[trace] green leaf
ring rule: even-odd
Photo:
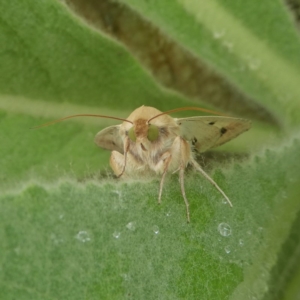
[[[2,2],[0,8],[2,12],[0,20],[1,64],[1,75],[0,86],[2,94],[14,95],[37,100],[45,100],[58,103],[67,102],[95,107],[105,107],[131,110],[142,103],[150,104],[154,106],[160,104],[163,110],[169,108],[169,101],[173,101],[175,105],[183,105],[183,100],[176,95],[167,94],[157,86],[150,76],[143,71],[135,60],[128,53],[124,48],[105,36],[100,35],[81,24],[61,5],[53,1],[36,2],[32,0],[28,2],[21,2],[15,5],[8,3]],[[163,97],[168,105],[162,102]]]
[[[158,182],[114,183],[110,181],[100,183],[89,181],[84,184],[71,180],[61,180],[55,184],[30,183],[18,190],[3,193],[1,197],[1,213],[2,267],[1,298],[10,299],[27,294],[27,298],[72,299],[126,298],[130,296],[139,299],[175,299],[186,298],[227,299],[230,294],[235,299],[254,296],[258,298],[267,292],[267,287],[276,283],[271,276],[282,242],[287,239],[295,240],[289,234],[290,225],[299,210],[299,190],[298,179],[300,142],[288,146],[256,157],[255,161],[244,166],[236,165],[230,170],[215,173],[214,177],[231,197],[234,204],[233,209],[223,203],[222,198],[210,184],[199,176],[191,175],[186,178],[186,190],[191,206],[191,224],[186,224],[185,209],[177,180],[168,181],[165,188],[162,206],[157,205]],[[282,252],[279,257],[287,261],[289,252]],[[227,227],[228,231],[222,231],[222,226]]]
[[[279,1],[241,3],[230,1],[145,1],[139,0],[107,1],[29,1],[16,3],[1,1],[0,6],[0,141],[0,299],[249,299],[295,299],[299,291],[299,210],[299,151],[299,83],[300,49],[299,36],[284,5]],[[157,205],[160,177],[137,180],[116,180],[109,168],[109,153],[93,145],[94,136],[101,129],[117,123],[106,119],[79,118],[44,128],[29,129],[51,120],[74,114],[91,113],[125,118],[140,105],[154,106],[163,111],[178,107],[199,105],[227,111],[240,116],[252,116],[253,128],[218,151],[205,154],[199,158],[205,169],[228,195],[233,204],[232,210],[216,189],[199,174],[187,169],[185,180],[186,194],[190,204],[191,224],[186,224],[185,207],[176,173],[167,177],[163,190],[162,205]],[[189,116],[198,113],[179,114]]]
[[[200,1],[196,0],[164,1],[157,3],[152,1],[122,0],[122,2],[127,3],[162,29],[172,38],[185,47],[197,56],[211,64],[231,80],[245,92],[251,95],[278,115],[289,112],[294,109],[299,111],[299,86],[298,82],[300,61],[300,44],[299,37],[281,1],[252,1],[245,4],[229,1]],[[288,114],[293,116],[294,122],[299,122],[298,114]]]

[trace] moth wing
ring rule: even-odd
[[[219,146],[227,142],[236,137],[242,133],[248,130],[251,126],[251,120],[237,118],[225,117],[203,116],[205,117],[192,117],[188,118],[176,119],[176,121],[180,128],[180,134],[183,138],[191,143],[198,152],[203,152],[211,148]]]
[[[117,126],[112,126],[105,128],[96,134],[94,141],[96,145],[104,149],[109,150],[115,150],[121,153],[123,153],[124,149],[123,148],[123,142],[119,132],[120,126],[121,125],[115,125]]]

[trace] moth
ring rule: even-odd
[[[127,119],[108,116],[87,114],[70,116],[41,125],[35,128],[45,126],[71,118],[82,116],[110,118],[123,121],[121,124],[108,127],[97,133],[94,140],[98,147],[111,151],[110,161],[110,165],[117,177],[139,178],[145,176],[149,177],[158,173],[161,177],[158,196],[158,203],[161,203],[162,194],[165,178],[167,173],[174,173],[178,171],[181,191],[186,209],[187,222],[190,222],[190,216],[189,203],[185,193],[184,180],[184,175],[186,167],[190,165],[204,176],[223,196],[232,208],[232,204],[227,196],[214,180],[205,172],[197,162],[195,158],[196,152],[201,153],[225,143],[236,137],[247,130],[251,127],[251,121],[245,119],[222,116],[199,116],[184,118],[172,118],[169,114],[180,111],[187,110],[193,110],[204,111],[216,114],[215,112],[196,107],[185,107],[162,112],[153,107],[141,106],[132,112]]]

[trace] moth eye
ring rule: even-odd
[[[130,139],[131,140],[135,142],[136,140],[136,136],[134,131],[134,127],[131,127],[128,132],[128,135]]]
[[[159,128],[157,126],[150,124],[148,128],[148,132],[147,137],[149,141],[153,141],[157,140],[157,139],[159,135]]]

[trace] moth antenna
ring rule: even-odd
[[[37,129],[43,127],[49,126],[54,124],[71,118],[80,117],[94,117],[105,118],[117,120],[132,123],[130,124],[134,124],[132,122],[126,119],[115,117],[102,115],[94,114],[76,114],[78,115],[73,115],[69,116],[59,119],[42,124],[31,128],[32,129]]]
[[[148,123],[152,120],[162,115],[169,114],[181,111],[190,111],[194,110],[204,112],[213,114],[223,116],[227,116],[221,113],[210,110],[204,108],[196,107],[181,107],[183,108],[178,108],[174,109],[164,112],[161,113],[153,117],[148,120]]]

